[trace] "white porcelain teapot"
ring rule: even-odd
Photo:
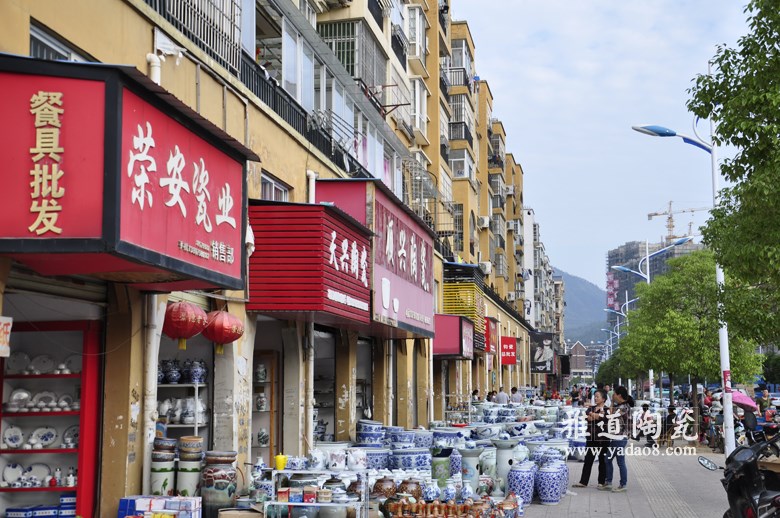
[[[351,448],[347,450],[347,461],[348,469],[353,471],[366,470],[368,466],[368,462],[367,455],[365,450],[361,448]]]

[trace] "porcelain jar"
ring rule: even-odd
[[[259,363],[255,366],[254,375],[254,381],[257,383],[264,383],[267,379],[267,372],[266,367],[264,363]]]
[[[255,410],[259,412],[263,412],[268,410],[268,402],[267,397],[264,393],[260,393],[256,396],[255,405]]]
[[[151,461],[151,490],[153,495],[170,496],[174,495],[174,491],[175,461]]]
[[[458,449],[453,449],[450,458],[450,468],[449,473],[450,477],[455,475],[461,473],[462,467],[462,456]]]
[[[437,480],[442,488],[446,483],[447,480],[450,476],[450,456],[452,452],[452,448],[443,448],[437,451],[434,449],[432,454],[431,463],[431,470],[432,478]]]
[[[206,464],[201,473],[201,493],[204,518],[218,518],[220,508],[235,507],[237,495],[237,471],[233,464],[236,458],[237,452],[229,452],[207,451],[205,456]]]
[[[507,493],[513,493],[522,500],[522,504],[524,507],[530,504],[533,496],[535,479],[533,468],[526,464],[516,464],[509,470],[507,481]]]
[[[400,493],[407,493],[411,495],[419,501],[422,497],[422,486],[417,480],[413,479],[407,479],[402,481],[397,490]]]
[[[455,485],[454,479],[448,478],[450,479],[446,479],[444,487],[442,490],[441,498],[443,502],[448,502],[455,499],[457,492]]]
[[[560,501],[561,497],[560,484],[560,480],[561,474],[557,467],[548,465],[539,469],[535,476],[535,488],[540,500],[543,505],[557,505]]]
[[[201,461],[185,461],[179,460],[176,472],[176,483],[177,495],[186,497],[197,496],[200,488],[201,472]]]
[[[477,490],[479,483],[479,460],[480,456],[483,451],[483,448],[467,448],[461,451],[462,459],[462,470],[461,468],[463,482],[464,486],[469,485],[473,491]]]

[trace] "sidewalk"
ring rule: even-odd
[[[627,456],[628,476],[628,489],[624,494],[596,490],[596,465],[591,476],[591,487],[573,489],[570,485],[579,480],[583,462],[569,461],[570,477],[569,495],[564,496],[559,505],[549,506],[533,503],[525,509],[525,517],[533,518],[565,516],[575,518],[607,516],[645,518],[709,518],[722,516],[728,505],[725,491],[720,481],[723,471],[710,472],[698,464],[697,455],[682,455],[678,456]],[[723,454],[713,454],[709,448],[700,446],[697,453],[706,456],[720,465],[724,463]],[[614,485],[619,484],[619,475],[616,463]]]

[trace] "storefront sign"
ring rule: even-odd
[[[514,337],[500,336],[500,351],[501,365],[516,365],[516,343],[517,339]]]
[[[473,359],[474,325],[468,318],[456,315],[435,314],[436,335],[433,341],[433,355],[440,358],[457,359]]]
[[[10,357],[10,338],[13,321],[12,317],[0,317],[0,357]]]
[[[434,329],[433,294],[433,238],[430,229],[415,216],[380,182],[375,180],[319,180],[317,184],[317,201],[333,203],[373,231],[371,252],[372,260],[372,317],[374,321],[389,327],[408,331],[418,336],[433,336]]]
[[[3,187],[0,191],[0,254],[8,255],[44,275],[88,274],[104,279],[131,283],[143,289],[243,288],[245,271],[244,250],[245,216],[244,168],[247,158],[259,161],[259,157],[152,83],[135,68],[47,61],[0,55],[0,80],[4,86],[0,106],[5,122],[0,128],[0,153],[3,157]]]
[[[499,336],[498,323],[496,320],[491,317],[485,317],[485,351],[491,354],[496,354],[498,349]]]
[[[344,324],[353,323],[369,324],[370,320],[370,290],[371,266],[369,262],[370,232],[340,210],[324,205],[260,202],[252,201],[249,210],[250,224],[254,233],[256,250],[250,259],[248,310],[274,314],[288,313],[284,317],[290,319],[310,320],[313,315],[318,323]]]

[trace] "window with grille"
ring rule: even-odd
[[[449,158],[449,164],[453,177],[458,178],[468,178],[472,180],[476,180],[475,166],[474,162],[469,153],[464,149],[454,149],[450,151]]]
[[[453,247],[456,252],[464,252],[464,223],[463,204],[453,204],[453,220],[454,224]]]
[[[387,62],[380,46],[374,38],[372,32],[361,19],[357,21],[344,21],[318,24],[317,29],[325,43],[330,47],[347,70],[354,78],[361,79],[369,86],[385,85]]]

